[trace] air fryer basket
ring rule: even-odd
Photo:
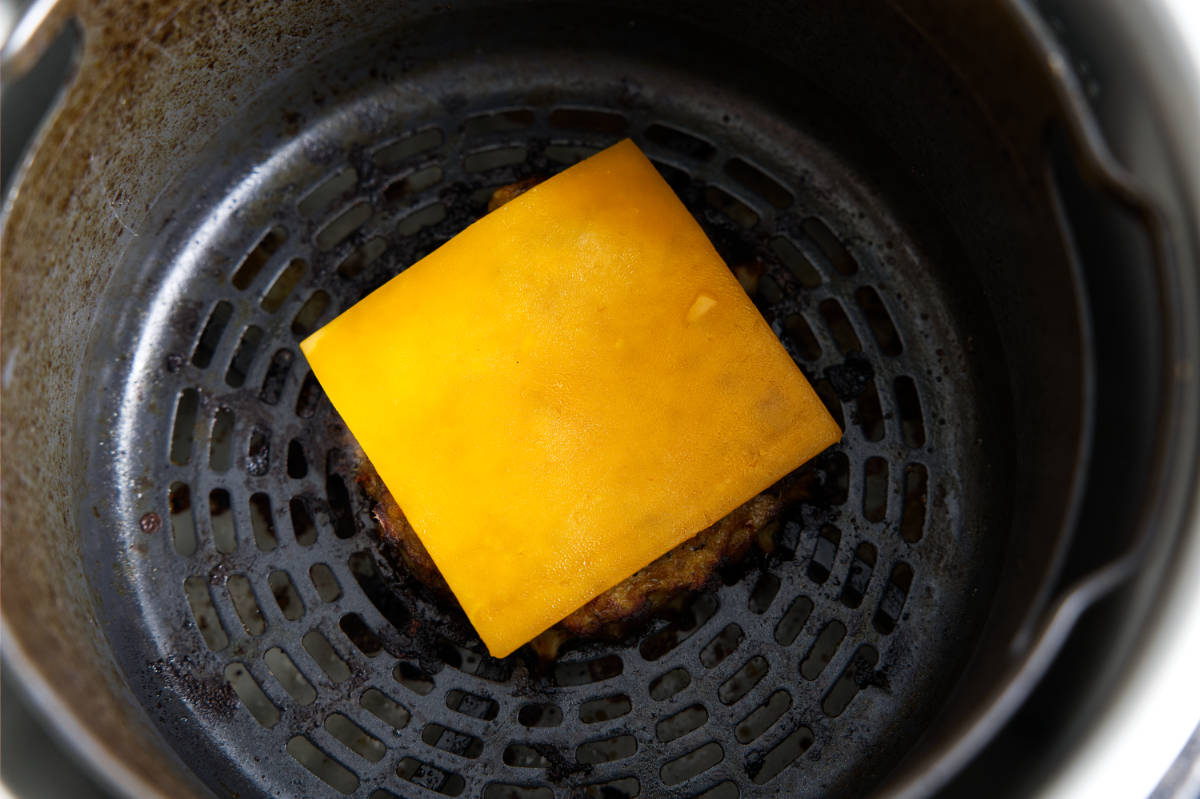
[[[77,82],[31,164],[5,224],[4,620],[30,670],[95,734],[130,778],[179,796],[201,782],[216,795],[487,796],[853,796],[943,773],[952,747],[988,729],[987,712],[1020,675],[1060,586],[1087,474],[1096,390],[1092,347],[1114,344],[1091,330],[1089,289],[1064,229],[1064,186],[1081,185],[1070,124],[1021,15],[997,5],[964,19],[921,3],[812,7],[648,4],[618,11],[577,4],[407,4],[402,10],[302,2],[283,9],[149,5],[134,19],[109,8],[80,8],[89,48]],[[786,510],[772,551],[722,575],[718,586],[625,640],[571,646],[551,665],[523,653],[492,660],[462,616],[427,597],[392,565],[355,480],[346,433],[299,354],[297,341],[479,217],[495,186],[556,171],[627,135],[657,164],[731,265],[750,265],[747,290],[846,431],[845,440],[811,465],[818,496]],[[1122,525],[1066,576],[1083,579],[1123,551],[1129,534]],[[1155,405],[1157,354],[1128,402]],[[89,58],[122,54],[103,81],[88,73]],[[986,32],[992,53],[954,46]],[[998,58],[1020,71],[1019,81],[995,79]]]

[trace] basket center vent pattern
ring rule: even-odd
[[[179,577],[148,613],[166,614],[174,601],[198,670],[230,685],[238,706],[224,715],[195,710],[203,733],[297,776],[297,790],[372,797],[751,796],[795,795],[848,778],[836,754],[848,735],[865,741],[928,699],[902,689],[921,674],[920,639],[946,623],[935,599],[950,540],[931,516],[931,492],[957,479],[940,466],[942,380],[925,369],[918,305],[901,306],[860,219],[812,199],[754,149],[710,135],[711,120],[658,117],[567,103],[546,107],[502,106],[400,126],[396,138],[345,150],[341,159],[315,171],[266,222],[239,230],[240,252],[222,271],[193,275],[176,316],[193,319],[166,344],[157,377],[166,413],[158,448],[145,456],[160,479],[154,506],[165,524],[142,535],[156,567]],[[410,591],[379,549],[367,503],[355,484],[344,431],[297,349],[299,340],[482,214],[492,189],[517,179],[553,173],[627,134],[635,138],[704,225],[737,276],[846,432],[845,441],[811,466],[824,500],[788,509],[774,533],[775,548],[625,644],[593,643],[569,651],[549,667],[519,657],[491,660],[465,624]]]

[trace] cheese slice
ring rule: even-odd
[[[484,217],[309,337],[301,346],[317,378],[424,544],[492,655],[505,656],[590,600],[737,507],[838,440],[842,433],[691,215],[639,149],[627,139],[558,174]]]

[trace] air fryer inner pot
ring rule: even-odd
[[[107,232],[84,245],[104,291],[85,307],[68,291],[11,334],[7,306],[5,335],[54,340],[53,319],[87,314],[86,346],[76,339],[74,398],[50,406],[75,433],[68,466],[72,523],[50,533],[76,546],[103,638],[92,658],[111,661],[156,730],[212,790],[245,796],[311,794],[330,786],[346,794],[478,796],[859,795],[925,762],[974,721],[983,700],[1021,669],[1023,645],[1050,602],[1070,543],[1094,407],[1088,289],[1063,233],[1061,183],[1078,180],[1055,100],[1015,16],[994,7],[974,21],[1024,80],[992,74],[992,54],[931,47],[952,20],[922,10],[779,8],[626,10],[485,5],[452,13],[385,11],[273,80],[234,109],[153,192],[132,187],[156,180],[155,114],[140,108],[132,126],[147,133],[144,168],[66,213],[104,215]],[[354,478],[344,430],[298,353],[298,340],[479,217],[493,187],[552,172],[629,135],[662,170],[729,263],[762,266],[747,290],[846,430],[845,441],[813,463],[820,499],[787,509],[773,551],[723,575],[721,585],[627,640],[575,646],[549,666],[523,654],[491,660],[461,615],[427,599],[390,564]],[[219,23],[259,46],[287,48],[236,17]],[[204,41],[178,17],[170,30],[184,42]],[[156,124],[183,125],[164,108]]]

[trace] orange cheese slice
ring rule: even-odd
[[[842,433],[691,215],[639,149],[627,139],[566,170],[484,217],[309,337],[301,346],[318,380],[409,520],[492,655],[504,657],[577,608],[734,509],[838,440]]]

